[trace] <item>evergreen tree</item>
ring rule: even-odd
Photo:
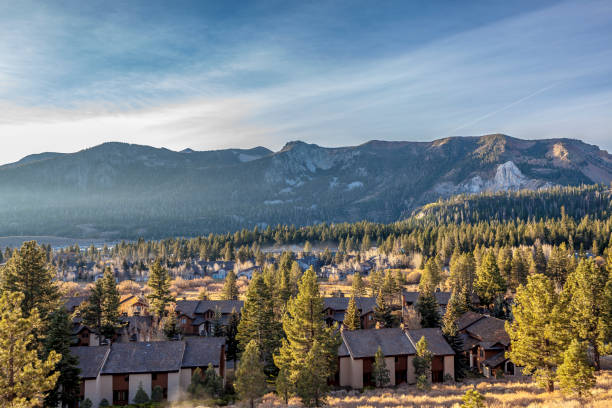
[[[430,258],[426,263],[423,271],[421,277],[419,284],[419,292],[430,291],[435,291],[441,280],[441,269],[438,263],[434,258]]]
[[[21,307],[24,301],[24,295],[17,292],[4,292],[0,297],[0,406],[4,407],[27,408],[41,407],[47,391],[53,390],[60,373],[54,370],[62,356],[51,350],[45,360],[39,359],[36,341],[34,335],[35,330],[40,329],[43,324],[36,308],[29,311],[28,316],[24,316]]]
[[[151,401],[159,403],[163,401],[163,390],[161,386],[157,385],[153,388],[151,396]]]
[[[147,285],[150,289],[150,292],[147,296],[152,311],[157,318],[160,319],[164,316],[166,309],[170,303],[175,301],[170,292],[170,277],[166,268],[162,266],[159,259],[151,266]]]
[[[572,333],[576,334],[583,340],[587,341],[593,353],[593,357],[596,370],[600,370],[600,359],[601,351],[605,344],[607,335],[612,329],[612,322],[607,312],[610,305],[606,305],[606,285],[612,279],[604,268],[599,267],[594,260],[583,259],[569,277],[563,291],[563,298],[567,305],[567,313]]]
[[[379,327],[383,328],[388,327],[393,327],[395,320],[390,306],[388,305],[382,290],[379,290],[374,310],[374,318],[377,323]]]
[[[108,338],[112,338],[115,334],[118,328],[121,327],[119,309],[120,297],[115,278],[113,273],[110,267],[107,267],[101,280],[102,282],[103,295],[102,310],[101,333]]]
[[[72,322],[65,308],[61,307],[50,315],[50,320],[44,341],[44,357],[47,358],[53,350],[62,357],[55,367],[55,371],[60,373],[55,386],[47,395],[45,399],[45,406],[55,407],[61,404],[61,406],[69,406],[78,401],[78,397],[80,381],[79,377],[78,358],[71,354],[70,349],[73,337],[72,334]]]
[[[272,355],[280,344],[281,332],[282,329],[280,323],[276,320],[274,310],[274,301],[271,291],[260,274],[254,273],[246,294],[246,299],[242,308],[237,337],[241,349],[244,350],[246,346],[251,340],[255,340],[262,355],[262,359],[268,373],[274,371],[272,360]]]
[[[479,297],[482,304],[490,306],[498,296],[504,295],[506,291],[506,283],[500,273],[494,254],[489,251],[483,258],[477,269],[476,275],[477,275],[474,285],[475,292]]]
[[[542,274],[546,274],[547,261],[545,256],[543,250],[541,243],[537,241],[534,247],[533,261],[534,269],[534,273]]]
[[[428,286],[425,286],[425,292],[420,292],[415,307],[421,318],[421,327],[425,328],[440,327],[440,317],[438,309],[438,305],[433,290],[427,290]]]
[[[287,373],[285,369],[280,369],[275,382],[276,392],[279,397],[281,397],[286,406],[288,403],[288,401],[293,389],[288,377]]]
[[[557,372],[560,388],[564,394],[576,395],[580,398],[589,393],[590,389],[595,385],[594,369],[591,367],[587,353],[587,345],[574,338],[563,355],[563,363],[558,367]]]
[[[553,283],[541,274],[536,274],[529,277],[527,285],[521,286],[517,289],[513,311],[514,320],[511,324],[507,321],[506,329],[511,340],[511,348],[507,355],[515,365],[524,367],[523,372],[533,374],[539,385],[544,387],[551,393],[554,389],[554,384],[556,367],[560,364],[564,347],[563,329],[564,325],[563,318],[564,313]]]
[[[81,305],[79,309],[83,324],[100,336],[102,329],[104,294],[103,281],[99,278],[95,283],[90,292],[88,299]]]
[[[215,310],[213,317],[213,336],[216,337],[224,337],[225,334],[224,331],[222,319],[222,315],[220,309],[217,307]]]
[[[236,274],[232,271],[227,273],[222,291],[221,298],[224,300],[238,300],[239,292],[236,283]]]
[[[372,376],[374,380],[376,387],[380,388],[387,386],[390,382],[390,373],[386,365],[385,361],[385,357],[380,346],[379,346],[375,355],[374,363],[372,369]]]
[[[464,379],[469,368],[469,364],[463,350],[464,343],[458,332],[456,321],[461,315],[467,311],[460,299],[460,295],[457,294],[457,291],[453,291],[445,312],[442,329],[444,337],[455,353],[454,360],[454,367],[455,379],[458,380]]]
[[[0,269],[0,291],[18,292],[23,294],[21,309],[26,316],[36,308],[45,326],[48,321],[49,315],[60,307],[60,296],[57,285],[54,281],[55,270],[47,264],[47,258],[45,250],[34,241],[23,242],[20,249],[14,251],[4,267]],[[42,327],[43,332],[46,327]]]
[[[223,386],[223,379],[219,376],[211,363],[210,362],[204,374],[204,378],[203,382],[204,388],[206,395],[213,397],[217,397],[221,395]]]
[[[483,395],[479,393],[476,388],[471,388],[473,389],[468,389],[462,398],[461,408],[484,408],[486,407],[485,403],[485,399]]]
[[[343,323],[348,330],[357,330],[361,328],[361,324],[360,313],[356,305],[355,297],[351,295],[345,314]]]
[[[179,337],[181,333],[181,329],[178,326],[175,310],[171,310],[168,315],[164,320],[163,329],[164,334],[167,340],[173,340]]]
[[[200,399],[211,395],[206,395],[206,389],[205,385],[204,376],[201,369],[198,366],[192,373],[190,385],[188,386],[187,391],[191,396],[192,398],[196,399]]]
[[[266,377],[263,365],[260,359],[260,352],[255,341],[251,340],[247,345],[242,355],[240,362],[236,371],[236,378],[234,383],[234,387],[240,398],[249,400],[250,406],[253,408],[255,399],[265,394],[267,386],[266,381]]]
[[[337,362],[336,357],[339,340],[335,327],[328,328],[324,321],[323,310],[323,302],[314,270],[310,267],[302,277],[298,285],[298,294],[288,302],[287,311],[283,317],[283,328],[286,335],[278,352],[274,357],[274,362],[279,369],[285,369],[291,383],[295,388],[297,394],[306,405],[319,405],[322,401],[327,390],[327,380],[335,371]]]
[[[134,397],[133,402],[136,404],[145,404],[149,402],[150,400],[148,394],[144,391],[142,382],[140,382],[136,393]]]
[[[355,272],[353,276],[352,287],[352,292],[354,297],[364,297],[367,295],[366,290],[365,284],[359,272]]]
[[[511,269],[511,275],[509,285],[512,289],[516,289],[520,285],[524,285],[527,281],[528,271],[529,267],[521,249],[516,249],[512,258]]]
[[[226,340],[226,358],[231,361],[235,361],[236,360],[239,347],[239,343],[237,337],[238,331],[238,327],[240,319],[235,309],[233,309],[225,332]]]
[[[422,390],[430,387],[432,378],[431,365],[433,356],[428,347],[428,343],[424,336],[416,343],[416,355],[413,360],[413,364],[415,369],[415,374],[417,381],[417,387]]]

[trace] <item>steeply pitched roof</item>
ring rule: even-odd
[[[510,345],[510,340],[505,328],[505,321],[503,320],[488,316],[477,321],[465,329],[469,335],[485,342],[499,342],[505,345]]]
[[[220,366],[221,349],[225,342],[225,337],[189,337],[185,339],[185,350],[182,362],[180,366],[184,368],[205,367],[209,364],[213,364],[213,366]]]
[[[83,302],[87,300],[88,296],[75,296],[77,297],[72,297],[64,298],[64,305],[67,310],[71,312],[71,311],[80,306]]]
[[[178,300],[176,303],[175,310],[177,313],[186,315],[193,318],[197,307],[198,307],[200,300]]]
[[[344,312],[348,308],[348,304],[350,299],[349,297],[327,297],[323,299],[324,301],[324,309],[331,309],[336,311],[340,311]],[[357,308],[360,310],[362,315],[373,311],[375,307],[376,303],[376,299],[371,297],[356,297],[355,300]]]
[[[81,346],[79,347],[71,347],[70,352],[79,359],[78,367],[81,370],[80,375],[81,378],[86,379],[96,378],[108,355],[110,350],[110,346],[99,346],[95,347]]]
[[[470,311],[468,311],[459,317],[456,322],[457,328],[460,331],[466,329],[466,328],[474,323],[479,320],[486,317],[486,316],[481,314]]]
[[[489,367],[494,368],[498,366],[507,360],[505,356],[505,351],[496,354],[485,360],[484,360],[482,364]]]
[[[112,344],[110,353],[101,374],[117,374],[162,372],[175,372],[180,370],[185,348],[185,342],[165,341],[159,342],[142,342],[116,343]]]
[[[424,336],[428,344],[428,349],[435,355],[453,355],[455,353],[443,336],[442,331],[438,328],[426,328],[422,329],[408,330],[407,333],[409,338],[416,350],[416,343]]]
[[[239,300],[201,300],[195,310],[195,314],[203,314],[209,311],[214,311],[218,308],[222,314],[230,314],[234,308],[238,314],[242,308],[244,302]]]
[[[399,328],[386,328],[382,329],[371,329],[350,331],[346,330],[342,331],[342,338],[348,351],[353,358],[373,357],[377,351],[378,347],[380,346],[385,356],[405,355],[415,354],[416,350],[404,332]]]

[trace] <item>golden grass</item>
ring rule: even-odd
[[[404,385],[394,389],[373,390],[367,391],[362,394],[348,395],[333,395],[328,398],[329,406],[345,408],[413,407],[426,408],[456,408],[460,406],[462,397],[467,390],[475,386],[481,394],[485,395],[487,407],[494,408],[528,407],[533,408],[588,408],[597,408],[612,407],[612,372],[604,371],[597,375],[597,384],[592,393],[592,397],[587,400],[581,401],[563,396],[558,390],[552,393],[547,393],[528,378],[519,380],[513,379],[486,379],[472,380],[456,385],[434,385],[430,391],[425,392],[417,390],[415,386],[408,386]],[[263,399],[258,407],[279,407],[285,405],[272,394],[268,394]],[[288,406],[300,406],[299,401],[293,397]]]

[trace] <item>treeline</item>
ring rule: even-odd
[[[447,260],[456,249],[462,252],[473,251],[476,247],[530,246],[536,243],[558,245],[565,243],[569,249],[589,251],[598,256],[602,248],[608,246],[612,229],[610,191],[599,186],[557,188],[533,192],[524,191],[512,193],[485,195],[468,198],[461,210],[455,199],[428,207],[426,215],[391,224],[381,224],[364,221],[355,223],[327,224],[299,227],[291,225],[279,225],[265,228],[243,229],[234,233],[216,234],[194,238],[173,238],[157,241],[140,240],[133,242],[122,242],[111,248],[105,248],[101,251],[93,247],[83,251],[75,246],[64,252],[75,252],[94,261],[103,255],[122,257],[132,261],[146,261],[158,258],[170,262],[193,260],[229,260],[261,257],[261,248],[272,245],[301,244],[308,242],[344,253],[363,250],[376,246],[384,255],[418,253],[428,256],[439,256]],[[501,217],[518,211],[520,217]],[[458,222],[453,221],[458,217],[470,220]],[[454,208],[460,215],[450,216]],[[486,214],[493,218],[479,220]]]

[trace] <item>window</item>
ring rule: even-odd
[[[157,380],[157,373],[152,373],[152,379],[153,381]]]
[[[183,325],[186,324],[186,318],[182,318],[181,321],[181,322]]]

